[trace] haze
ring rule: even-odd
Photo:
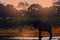
[[[17,2],[23,1],[24,2],[25,1],[29,3],[30,4],[37,3],[41,5],[43,6],[41,7],[48,7],[52,6],[53,0],[0,0],[2,3],[7,4],[13,4],[15,6],[19,3]]]

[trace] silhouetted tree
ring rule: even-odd
[[[60,6],[56,6],[56,10],[55,17],[55,25],[60,26]]]
[[[28,11],[35,13],[40,13],[42,10],[42,6],[38,4],[34,4],[30,5],[30,7],[28,9]]]
[[[9,4],[4,8],[6,8],[6,12],[11,16],[13,17],[17,17],[19,15],[17,14],[18,12],[16,9],[16,7],[15,9],[13,5],[9,5]]]
[[[29,5],[29,2],[28,4],[25,0],[25,2],[19,2],[17,6],[18,9],[19,7],[21,11],[21,8],[23,10],[27,10],[27,9]]]
[[[27,14],[29,18],[29,20],[33,21],[39,19],[42,13],[42,9],[41,5],[37,4],[33,4],[29,6],[31,7],[28,8],[28,13]]]
[[[14,26],[15,22],[14,24],[15,21],[14,20],[16,19],[18,15],[18,11],[16,10],[17,9],[12,6],[14,5],[9,5],[5,6],[2,4],[0,4],[0,24],[1,28],[5,28],[3,29],[7,28],[11,28],[13,24]]]
[[[5,15],[3,11],[4,11],[4,5],[2,4],[0,4],[0,17]]]

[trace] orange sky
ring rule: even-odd
[[[48,7],[52,6],[53,1],[52,3],[53,0],[0,0],[2,2],[8,4],[12,4],[16,6],[18,3],[18,2],[22,1],[26,1],[31,4],[34,3],[38,3],[42,5],[42,7]]]

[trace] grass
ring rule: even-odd
[[[31,28],[23,28],[22,30],[16,29],[3,29],[5,30],[0,29],[0,36],[8,35],[19,36],[28,36],[26,37],[31,36],[38,36],[39,32],[38,29],[35,29],[31,30]],[[53,36],[60,36],[60,28],[52,28],[52,32]],[[49,33],[47,32],[42,32],[42,36],[49,36]]]

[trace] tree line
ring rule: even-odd
[[[48,19],[47,21],[54,26],[58,26],[56,27],[60,26],[60,6],[58,7],[54,5],[48,8],[44,8],[39,4],[31,4],[28,8],[27,10],[17,10],[16,7],[15,9],[13,5],[7,4],[6,6],[2,4],[0,4],[0,28],[4,29],[4,28],[8,29],[6,28],[10,28],[14,26],[20,26],[20,24],[23,25],[23,23],[29,21],[33,21],[40,20],[41,21],[45,19],[43,18]]]

